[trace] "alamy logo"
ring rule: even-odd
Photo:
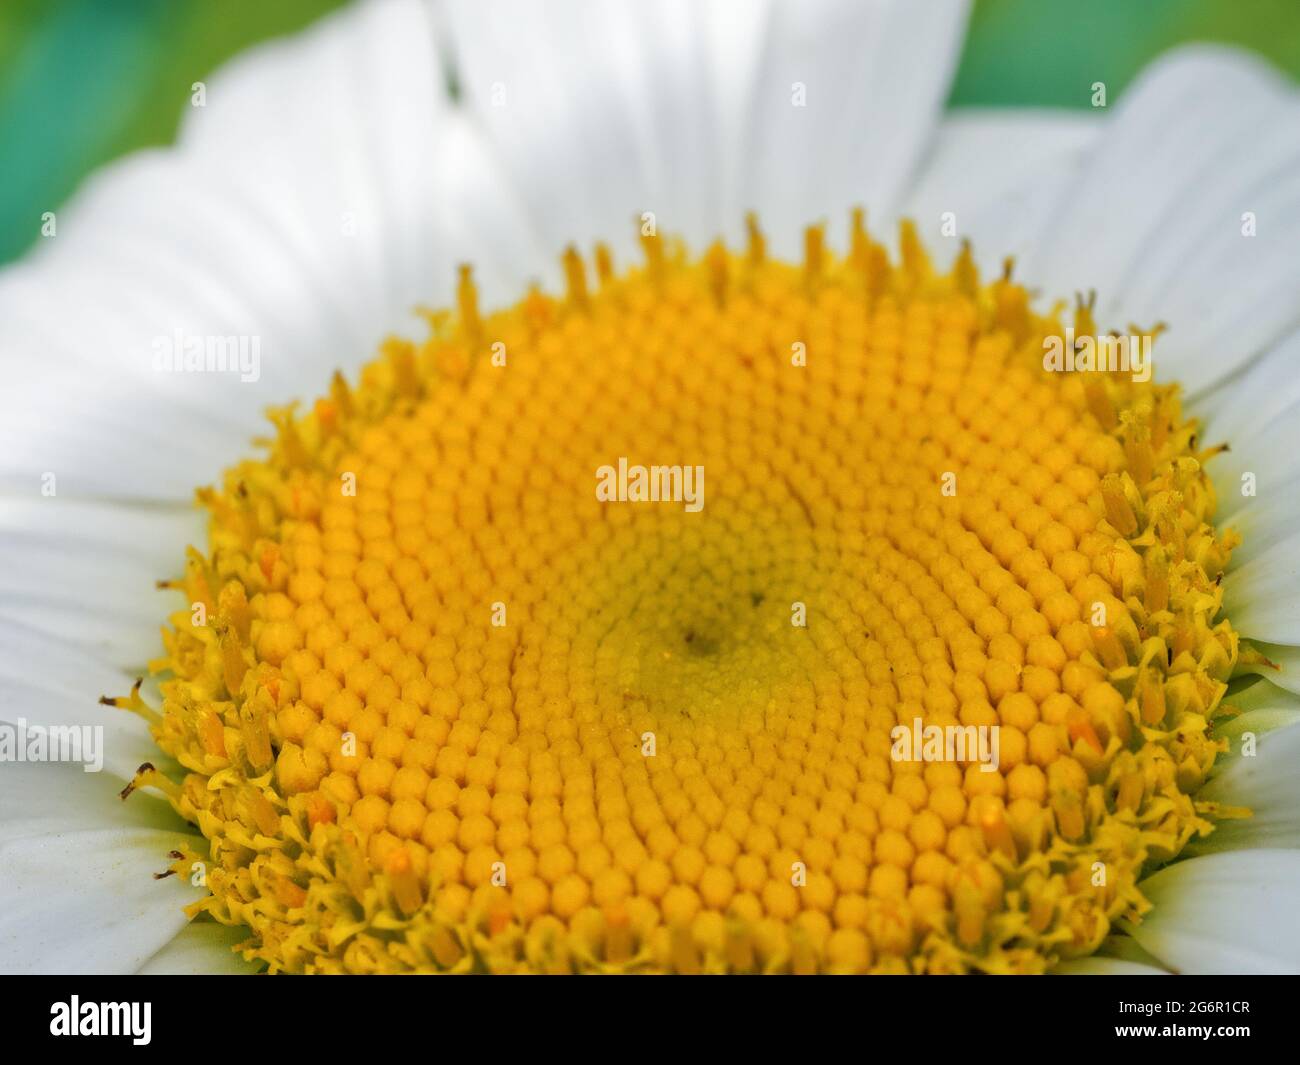
[[[1152,375],[1151,336],[1124,336],[1107,335],[1095,337],[1086,333],[1076,338],[1072,326],[1064,329],[1064,338],[1052,334],[1043,339],[1043,369],[1054,372],[1097,372],[1130,373],[1134,382],[1148,382]]]
[[[260,380],[260,335],[188,335],[177,329],[170,335],[160,335],[153,338],[153,369],[158,372],[175,373],[239,373],[241,382],[250,383]]]
[[[0,762],[62,762],[81,763],[85,772],[98,772],[102,770],[104,757],[103,726],[79,725],[29,725],[24,717],[19,717],[16,724],[0,723]]]
[[[148,1045],[151,1039],[151,1003],[117,1003],[83,1002],[74,994],[69,1002],[54,1002],[51,1007],[50,1033],[55,1036],[130,1036],[134,1045]]]
[[[903,724],[896,725],[890,730],[891,758],[895,761],[907,761],[979,763],[981,772],[995,772],[1000,766],[1000,726],[923,725],[921,718],[914,718],[911,728]]]
[[[629,465],[627,457],[620,457],[617,466],[605,465],[597,469],[596,499],[602,502],[685,502],[685,511],[693,513],[700,511],[704,504],[704,465],[687,466]]]

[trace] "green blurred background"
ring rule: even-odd
[[[258,40],[296,30],[348,0],[0,0],[0,263],[20,255],[36,238],[42,212],[57,209],[88,171],[129,150],[170,142],[189,98],[190,86],[231,55]],[[950,102],[955,106],[999,105],[1088,106],[1092,82],[1105,81],[1111,101],[1150,58],[1173,45],[1194,40],[1226,41],[1253,49],[1295,76],[1300,76],[1300,0],[977,0]]]

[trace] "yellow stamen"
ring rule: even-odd
[[[589,303],[585,270],[585,265],[580,255],[575,247],[569,246],[565,251],[563,258],[564,267],[568,289],[568,299],[575,308],[586,309]]]
[[[746,217],[746,224],[748,239],[748,247],[747,254],[750,265],[754,267],[760,266],[766,260],[766,242],[758,223],[757,216],[751,212]]]

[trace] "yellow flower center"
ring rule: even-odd
[[[250,930],[246,953],[284,971],[1035,971],[1098,948],[1115,920],[1147,909],[1136,883],[1223,813],[1193,799],[1221,747],[1207,733],[1238,650],[1216,586],[1232,544],[1208,524],[1214,501],[1175,389],[1114,372],[1045,370],[1044,340],[1066,336],[1059,307],[1039,315],[1010,275],[983,285],[967,249],[949,274],[936,273],[908,224],[896,266],[856,216],[849,255],[838,259],[810,229],[802,266],[768,260],[755,224],[743,255],[716,245],[699,261],[648,237],[646,266],[616,277],[602,248],[591,285],[576,252],[566,255],[567,297],[531,293],[516,307],[483,317],[466,269],[456,312],[432,314],[426,342],[390,341],[352,389],[340,378],[306,416],[279,410],[267,459],[237,465],[219,492],[200,493],[212,514],[210,556],[192,551],[182,587],[188,602],[167,631],[161,715],[128,698],[187,773],[179,783],[146,766],[133,786],[159,786],[208,839],[211,853],[176,855],[178,873],[201,871],[211,892],[194,910]],[[1078,307],[1070,336],[1096,336],[1088,307]]]

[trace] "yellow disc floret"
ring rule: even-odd
[[[593,279],[576,251],[565,256],[566,297],[532,292],[515,308],[483,315],[466,269],[455,312],[430,313],[427,341],[390,340],[352,388],[340,376],[309,412],[279,410],[265,460],[243,462],[201,498],[212,514],[210,554],[191,551],[165,648],[162,714],[148,711],[159,744],[186,772],[179,783],[148,766],[136,783],[160,788],[209,841],[209,854],[172,856],[186,875],[201,862],[210,894],[193,909],[251,931],[243,951],[275,971],[1033,972],[1096,949],[1118,918],[1139,919],[1147,907],[1136,883],[1223,813],[1194,799],[1220,748],[1208,732],[1238,651],[1217,587],[1232,544],[1209,525],[1215,502],[1175,389],[1116,372],[1047,370],[1044,341],[1097,333],[1085,305],[1066,331],[1059,307],[1039,314],[1010,274],[982,284],[968,250],[941,274],[905,224],[897,266],[855,216],[851,251],[840,260],[811,229],[803,265],[770,261],[756,225],[741,255],[715,244],[700,260],[648,237],[646,267],[617,275],[602,248]]]

